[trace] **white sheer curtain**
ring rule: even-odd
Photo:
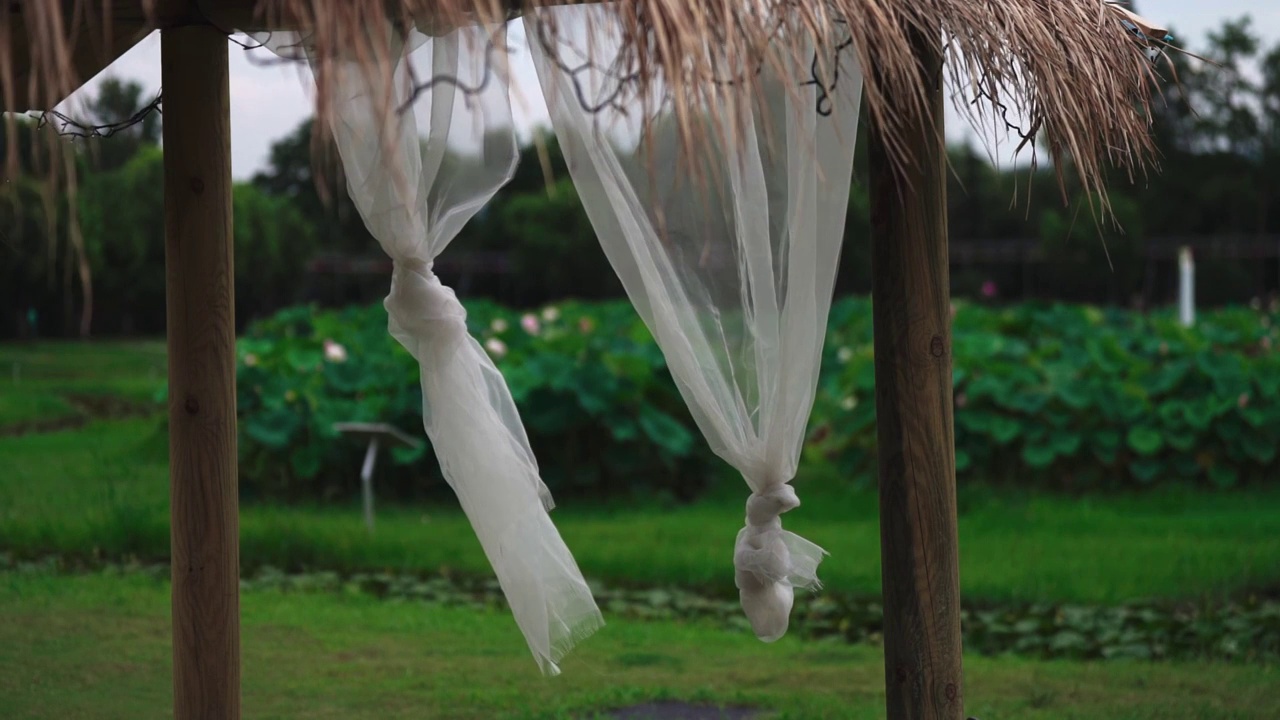
[[[602,617],[576,564],[548,516],[552,504],[505,381],[480,344],[467,332],[465,308],[432,271],[433,262],[466,223],[512,177],[518,156],[509,100],[502,28],[472,27],[431,38],[416,32],[391,37],[388,62],[394,67],[394,86],[356,61],[329,60],[323,80],[332,104],[332,127],[350,195],[370,232],[395,262],[391,289],[385,301],[391,334],[420,362],[424,426],[447,481],[455,491],[500,582],[516,620],[543,672],[557,675],[557,663],[572,646],[602,625]],[[305,40],[277,33],[260,39],[276,53],[292,55],[305,50]]]
[[[554,127],[580,195],[602,245],[637,310],[657,340],[681,392],[712,449],[743,474],[751,492],[734,554],[735,578],[744,610],[758,637],[771,642],[786,633],[795,587],[818,587],[816,571],[824,550],[781,527],[780,515],[800,505],[792,485],[814,395],[849,197],[862,77],[851,49],[828,58],[791,59],[782,69],[765,64],[761,77],[763,92],[752,96],[753,113],[733,112],[734,101],[742,102],[742,85],[724,84],[696,130],[712,141],[685,147],[669,114],[653,113],[651,131],[642,132],[638,116],[661,106],[627,89],[630,70],[617,63],[618,18],[606,7],[553,7],[525,15],[526,33]]]

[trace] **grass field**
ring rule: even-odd
[[[1280,583],[1280,513],[1260,511],[1280,506],[1280,491],[1265,490],[1218,493],[1169,490],[1141,496],[1067,498],[967,488],[961,491],[961,578],[967,599],[1108,602],[1137,599],[1212,597]],[[47,553],[164,559],[168,552],[168,489],[164,442],[153,419],[95,422],[79,430],[0,438],[0,547],[28,555]],[[434,571],[442,567],[488,575],[488,565],[461,512],[451,507],[380,507],[376,533],[370,538],[355,505],[310,508],[246,505],[241,513],[242,561],[247,569],[263,564],[299,569]],[[587,576],[613,584],[677,585],[732,592],[731,547],[742,521],[741,498],[720,492],[718,497],[675,509],[585,506],[563,496],[554,518]],[[873,595],[879,592],[878,524],[875,493],[841,486],[841,479],[822,474],[806,481],[800,493],[807,503],[787,517],[788,527],[821,544],[832,553],[820,569],[826,586],[836,591]]]
[[[878,647],[787,638],[772,646],[715,625],[616,619],[571,655],[560,678],[542,679],[508,614],[340,593],[296,594],[251,589],[242,595],[245,717],[261,718],[561,718],[661,698],[757,706],[791,718],[878,718],[883,714],[882,658]],[[966,603],[1024,600],[1105,604],[1147,598],[1204,600],[1280,586],[1280,491],[1263,489],[1222,492],[1171,488],[1150,493],[1072,497],[985,487],[960,488],[961,580]],[[0,367],[19,367],[0,393],[0,550],[26,555],[168,558],[167,444],[159,417],[97,415],[84,398],[118,397],[135,405],[153,396],[163,379],[163,347],[139,344],[0,347]],[[150,718],[170,715],[168,584],[140,575],[0,571],[0,718]],[[1262,663],[1038,661],[1024,657],[966,657],[965,712],[979,718],[1150,719],[1280,717],[1280,668]],[[241,558],[246,571],[263,564],[292,569],[435,571],[445,568],[481,576],[492,574],[474,537],[456,506],[379,506],[377,532],[369,536],[355,504],[310,507],[246,504],[241,511]],[[731,546],[742,519],[743,488],[730,484],[696,504],[680,507],[586,504],[561,496],[554,518],[588,578],[616,585],[681,586],[732,594]],[[820,572],[829,590],[872,597],[880,593],[877,509],[874,492],[828,471],[807,467],[798,482],[805,505],[787,517],[788,526],[831,551]],[[31,427],[60,418],[74,418],[61,431]]]
[[[804,643],[789,638],[768,646],[748,636],[689,624],[614,621],[570,655],[559,678],[541,677],[508,616],[500,613],[385,602],[363,596],[299,595],[253,592],[242,596],[245,718],[403,718],[464,719],[586,717],[588,712],[646,700],[671,698],[785,710],[779,717],[851,720],[882,717],[883,681],[878,648]],[[167,584],[142,576],[50,576],[2,572],[0,582],[0,672],[0,705],[7,720],[59,717],[140,719],[168,716],[171,695]],[[965,712],[983,718],[1108,720],[1273,718],[1280,716],[1277,668],[1220,664],[1048,663],[967,657]]]
[[[56,343],[0,344],[0,431],[34,421],[54,421],[76,417],[80,412],[69,398],[84,397],[110,397],[136,402],[148,400],[163,385],[166,371],[166,358],[163,342],[146,341],[127,343]]]

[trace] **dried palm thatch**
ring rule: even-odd
[[[627,77],[638,97],[659,97],[672,109],[686,141],[697,141],[696,109],[724,86],[726,68],[750,68],[799,58],[805,52],[829,59],[850,40],[866,75],[865,107],[890,144],[891,158],[910,163],[910,152],[897,140],[904,121],[929,107],[925,78],[937,75],[920,65],[911,45],[919,33],[940,38],[957,104],[976,124],[1006,123],[1010,115],[1025,122],[1024,146],[1039,134],[1059,170],[1072,166],[1085,193],[1100,193],[1108,167],[1118,167],[1132,177],[1152,165],[1156,153],[1149,131],[1149,107],[1158,79],[1147,50],[1164,39],[1149,37],[1153,26],[1105,0],[613,0],[604,6],[623,36],[613,74]],[[0,100],[10,109],[28,100],[65,97],[86,78],[77,76],[76,47],[85,43],[85,34],[131,31],[120,23],[144,15],[151,26],[203,21],[225,29],[284,28],[300,31],[317,59],[318,115],[327,116],[326,77],[335,59],[358,59],[367,73],[390,82],[388,34],[370,28],[409,27],[432,36],[466,24],[495,24],[540,7],[597,0],[268,0],[212,3],[162,0],[24,0],[0,16]],[[733,81],[750,87],[758,74],[738,71]]]

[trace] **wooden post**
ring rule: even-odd
[[[914,45],[929,88],[928,117],[906,118],[904,141],[911,158],[895,167],[883,135],[873,123],[870,136],[873,302],[887,713],[889,720],[956,720],[963,717],[956,494],[955,481],[950,312],[941,40],[941,31],[930,33],[915,32]]]
[[[171,500],[171,534],[174,710],[175,720],[237,720],[240,716],[239,580],[234,301],[229,98],[228,37],[202,24],[162,30],[162,82],[164,89],[164,163]]]

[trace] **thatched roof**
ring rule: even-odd
[[[848,36],[866,72],[866,109],[891,140],[902,116],[927,106],[922,71],[911,48],[914,29],[945,38],[947,69],[957,104],[984,128],[1008,118],[1026,123],[1026,136],[1040,134],[1056,160],[1069,159],[1086,192],[1100,190],[1107,165],[1131,172],[1144,170],[1154,156],[1148,112],[1157,77],[1146,48],[1162,40],[1143,37],[1157,31],[1138,17],[1124,24],[1125,11],[1105,0],[614,0],[606,5],[623,27],[623,49],[618,57],[643,90],[660,84],[679,116],[697,106],[723,72],[724,61],[741,68],[775,60],[765,48],[792,50],[817,45],[820,55]],[[0,100],[5,108],[43,109],[65,97],[149,28],[203,21],[223,29],[287,28],[303,32],[320,56],[364,59],[370,72],[383,72],[381,35],[367,30],[384,21],[433,35],[463,24],[501,20],[541,6],[572,3],[580,0],[258,0],[28,0],[8,1],[9,11],[0,15]],[[326,104],[323,62],[318,73],[320,109]],[[911,161],[898,146],[898,159]]]

